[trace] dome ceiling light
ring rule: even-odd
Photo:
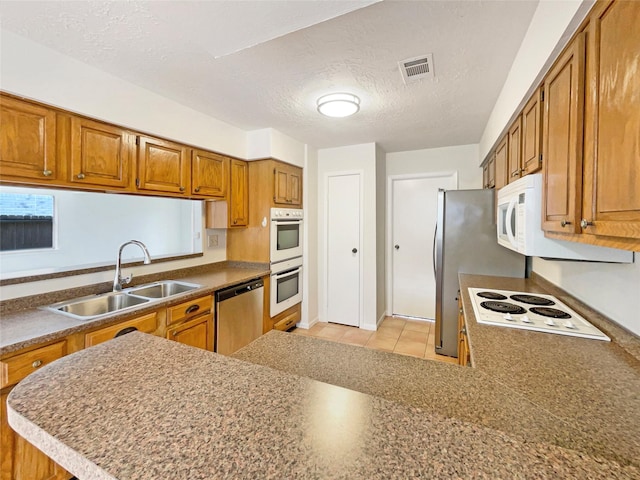
[[[346,117],[354,114],[358,112],[360,107],[360,99],[355,95],[347,93],[335,93],[322,96],[317,101],[317,108],[320,113],[326,116],[333,117]]]

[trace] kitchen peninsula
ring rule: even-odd
[[[258,365],[196,349],[145,334],[134,332],[101,345],[72,354],[32,374],[14,389],[8,400],[9,422],[15,430],[80,479],[121,479],[293,478],[636,478],[640,473],[636,467],[589,456],[549,444],[526,444],[495,430]]]

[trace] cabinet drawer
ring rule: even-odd
[[[299,309],[295,309],[294,311],[287,314],[283,318],[276,321],[273,328],[276,330],[286,331],[293,327],[301,318],[300,311]]]
[[[85,335],[85,348],[93,346],[115,338],[121,332],[126,329],[132,329],[147,333],[151,333],[155,331],[157,327],[157,311],[128,321],[119,323],[115,325],[91,332]]]
[[[21,354],[11,357],[0,362],[1,368],[0,388],[16,384],[25,377],[39,368],[64,356],[66,352],[66,341],[62,341],[54,344],[43,347]]]
[[[211,312],[213,303],[211,295],[205,297],[201,297],[172,307],[167,307],[167,326],[183,320],[207,313]]]

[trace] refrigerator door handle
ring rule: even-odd
[[[438,225],[437,222],[435,226],[434,233],[432,251],[433,268],[434,280],[437,280],[436,269],[436,243],[437,237]]]

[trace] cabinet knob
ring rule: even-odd
[[[42,360],[38,359],[39,360],[35,360],[32,364],[33,369],[34,368],[38,368],[38,367],[42,366],[43,363]]]
[[[194,191],[197,193],[200,191],[200,187],[196,187]]]
[[[186,190],[184,186],[180,186],[182,187],[179,187],[180,192],[184,192]]]
[[[76,177],[81,180],[85,178],[85,174],[81,172],[82,173],[79,173]]]
[[[582,219],[580,223],[581,228],[587,228],[588,226],[592,226],[595,224],[591,221],[589,221],[585,219]]]
[[[44,176],[47,177],[51,176],[53,172],[50,170],[44,170],[43,173]]]
[[[516,171],[512,173],[511,176],[512,177],[516,177],[520,176],[520,171]]]
[[[572,223],[565,220],[562,220],[561,222],[561,226],[564,227],[568,225],[572,225],[570,224]]]

